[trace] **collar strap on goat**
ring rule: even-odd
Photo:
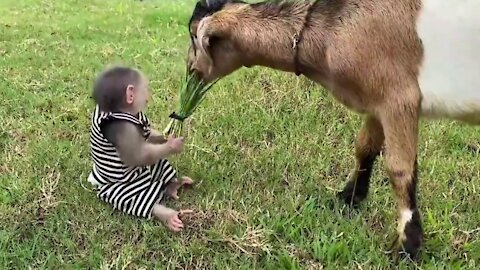
[[[302,74],[303,73],[300,67],[300,64],[298,58],[298,45],[302,39],[304,30],[308,25],[308,23],[310,20],[311,15],[313,7],[314,7],[318,0],[314,0],[312,4],[309,7],[306,14],[302,28],[297,33],[296,32],[292,38],[292,48],[294,51],[294,64],[295,74],[298,76]]]

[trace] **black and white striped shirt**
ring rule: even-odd
[[[150,121],[141,111],[137,117],[128,113],[118,112],[102,112],[97,105],[92,116],[90,134],[91,156],[93,160],[93,168],[89,177],[89,181],[99,186],[98,197],[108,203],[112,204],[114,208],[133,215],[150,218],[153,206],[161,200],[166,186],[170,181],[176,177],[176,172],[167,160],[160,160],[156,165],[134,167],[128,166],[123,163],[115,147],[104,135],[101,130],[101,125],[108,121],[128,121],[141,127],[143,132],[143,136],[147,139],[150,134]]]

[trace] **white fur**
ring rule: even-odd
[[[480,0],[424,0],[422,10],[417,23],[417,30],[424,46],[425,56],[419,79],[419,83],[423,98],[421,107],[423,116],[431,118],[437,118],[444,117],[463,120],[480,124]]]
[[[413,212],[409,209],[402,209],[400,212],[400,216],[398,224],[398,228],[397,228],[399,235],[405,238],[404,230],[407,223],[411,221],[413,214]]]

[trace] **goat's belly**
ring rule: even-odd
[[[480,0],[457,0],[453,1],[443,0],[425,0],[417,25],[417,30],[423,43],[425,56],[420,73],[419,82],[423,98],[422,103],[422,113],[424,117],[437,118],[450,118],[475,123],[480,123]]]

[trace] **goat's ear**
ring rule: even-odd
[[[197,45],[200,49],[203,54],[206,55],[211,65],[212,63],[213,66],[213,59],[210,52],[210,43],[211,39],[215,34],[215,26],[213,22],[212,24],[212,18],[213,17],[210,16],[203,18],[200,22],[197,29]]]

